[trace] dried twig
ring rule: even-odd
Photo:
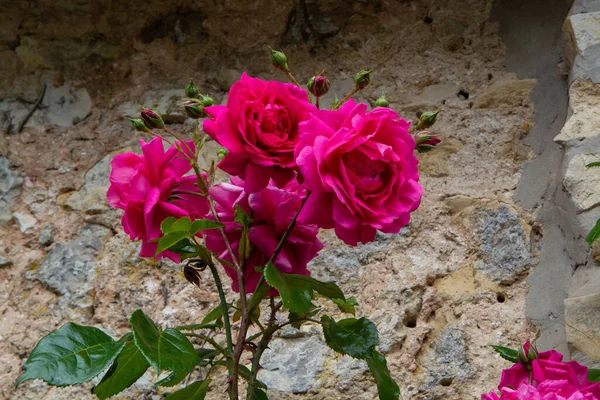
[[[45,95],[46,90],[47,86],[44,82],[41,93],[39,97],[29,112],[24,118],[19,125],[17,132],[21,133],[23,129],[28,120],[29,120],[34,113],[39,107]]]

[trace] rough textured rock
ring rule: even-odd
[[[184,100],[184,94],[182,89],[167,89],[163,90],[152,90],[145,93],[139,100],[126,102],[119,106],[119,110],[123,116],[130,117],[137,117],[143,108],[150,108],[158,110],[166,123],[182,123],[187,117],[181,104]]]
[[[569,344],[573,352],[579,352],[583,353],[595,361],[600,361],[600,292],[583,296],[569,298],[565,299],[565,318],[567,329],[567,337]],[[598,289],[598,282],[596,279],[596,289]]]
[[[513,281],[528,268],[530,255],[529,237],[517,213],[512,208],[502,205],[496,209],[478,209],[474,216],[476,220],[476,233],[481,243],[481,247],[478,253],[479,258],[473,266],[483,274],[498,282],[509,283]]]
[[[464,334],[458,327],[448,327],[443,330],[432,344],[434,352],[432,356],[436,359],[431,365],[427,372],[428,376],[425,383],[429,386],[439,385],[446,386],[450,386],[455,380],[460,381],[472,376],[475,372],[474,367],[467,362],[466,353],[466,346]]]
[[[600,85],[582,80],[576,82],[570,87],[569,94],[569,106],[571,110],[571,115],[565,124],[559,135],[556,136],[554,140],[561,144],[571,140],[580,140],[593,137],[600,134]]]
[[[39,238],[39,243],[44,246],[48,246],[51,245],[54,241],[54,234],[55,228],[53,224],[47,224],[40,233]]]
[[[0,227],[9,222],[12,218],[11,205],[14,199],[19,195],[23,182],[23,178],[16,172],[10,168],[10,162],[7,158],[0,156]]]
[[[525,79],[521,80],[508,80],[500,81],[494,84],[484,93],[476,98],[473,107],[476,108],[497,108],[505,110],[505,112],[509,112],[516,107],[520,107],[529,102],[529,95],[537,83],[537,79]]]
[[[81,231],[77,238],[65,243],[60,243],[52,249],[46,258],[36,267],[26,274],[27,278],[37,280],[56,293],[62,296],[61,301],[63,306],[68,307],[85,309],[92,306],[92,299],[89,295],[95,286],[96,276],[96,257],[104,244],[106,235],[109,233],[108,229],[97,226],[88,226]]]
[[[588,47],[595,45],[600,44],[600,11],[595,12],[590,12],[571,15],[567,19],[564,26],[566,39],[565,46],[565,54],[568,60],[572,65],[574,58],[578,55],[583,54]]]
[[[110,184],[109,177],[111,169],[110,162],[113,158],[112,155],[107,155],[95,164],[85,175],[85,180],[83,185],[66,199],[64,206],[74,210],[81,211],[87,214],[98,214],[106,211],[109,207],[106,198],[106,193]]]
[[[591,208],[600,203],[600,193],[597,188],[600,184],[600,170],[597,168],[586,168],[587,164],[600,160],[600,153],[594,153],[592,154],[577,154],[568,162],[563,180],[563,185],[570,197],[574,205],[578,211],[583,211]]]
[[[326,356],[332,352],[319,338],[312,336],[304,338],[286,339],[275,339],[271,342],[270,349],[265,352],[261,363],[264,369],[259,374],[259,379],[266,383],[270,390],[290,393],[307,393],[319,386],[319,375],[324,369]]]

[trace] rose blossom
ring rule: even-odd
[[[482,400],[599,400],[600,392],[600,384],[596,383],[589,384],[587,387],[578,388],[569,383],[567,380],[546,380],[538,385],[537,387],[529,384],[522,384],[516,389],[505,387],[500,389],[500,397],[494,392],[482,395]]]
[[[204,109],[212,118],[204,121],[204,131],[230,152],[219,164],[220,168],[231,175],[240,177],[245,180],[244,188],[247,193],[257,192],[266,187],[272,178],[280,188],[293,179],[295,166],[294,149],[298,140],[298,124],[309,118],[311,112],[317,109],[308,100],[308,92],[293,85],[275,81],[265,81],[250,77],[244,73],[239,81],[231,87],[226,106],[212,106]]]
[[[226,226],[225,231],[236,257],[238,256],[238,250],[241,237],[241,224],[234,222],[235,206],[239,205],[254,220],[249,235],[252,250],[244,266],[244,281],[247,294],[253,292],[261,275],[254,267],[264,266],[270,258],[299,207],[306,192],[293,180],[280,190],[272,183],[260,192],[249,194],[243,190],[244,183],[240,178],[232,177],[230,183],[222,183],[211,188],[210,193],[216,204],[216,209],[220,219]],[[302,218],[299,218],[274,263],[275,267],[281,272],[291,274],[310,275],[307,265],[323,246],[317,237],[318,229],[315,225],[307,225]],[[220,257],[231,264],[232,259],[218,231],[206,231],[206,246]],[[232,286],[234,291],[239,292],[237,272],[231,267],[223,263],[225,270],[233,281]],[[273,289],[269,294],[274,295],[278,292]]]
[[[347,244],[354,245],[373,241],[377,230],[388,233],[396,233],[410,221],[410,215],[420,204],[422,189],[418,182],[417,160],[414,154],[415,142],[408,130],[410,124],[388,108],[377,108],[368,113],[366,104],[356,104],[350,100],[337,111],[322,110],[314,112],[309,120],[300,124],[300,140],[296,149],[297,163],[304,180],[303,186],[313,192],[305,207],[308,220],[324,228],[334,228],[337,235]]]
[[[162,221],[169,216],[180,218],[186,216],[192,219],[201,218],[209,211],[208,203],[200,197],[188,194],[174,193],[174,191],[198,191],[195,185],[196,176],[183,176],[191,169],[191,165],[176,148],[172,147],[165,152],[162,141],[157,137],[146,143],[140,139],[142,155],[128,153],[116,155],[111,162],[112,168],[110,179],[111,185],[107,194],[108,203],[113,207],[123,209],[122,223],[124,230],[132,240],[142,239],[141,257],[154,257],[158,243],[151,241],[162,236],[160,228]],[[177,262],[181,258],[176,254],[165,250],[158,258],[167,257]],[[193,142],[188,142],[189,149],[194,150]]]

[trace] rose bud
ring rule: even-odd
[[[229,152],[228,150],[224,148],[220,148],[217,152],[217,156],[219,160],[220,161],[221,161],[226,157]]]
[[[425,153],[430,151],[434,149],[441,141],[438,137],[432,135],[428,132],[421,132],[415,137],[416,143],[416,150],[420,153]]]
[[[214,99],[212,97],[203,95],[200,95],[200,101],[204,107],[208,107],[214,105],[215,103]]]
[[[376,107],[389,107],[389,102],[385,95],[383,91],[381,95],[376,101],[375,104]]]
[[[185,93],[186,97],[191,98],[198,98],[199,96],[199,92],[193,81],[193,79],[189,79],[191,80],[185,88]]]
[[[183,103],[184,108],[187,114],[191,118],[196,119],[204,117],[207,115],[204,110],[204,107],[200,100],[196,99],[192,99]]]
[[[273,66],[282,71],[286,73],[290,71],[287,62],[287,58],[285,54],[283,52],[275,50],[269,47],[270,51],[270,59]]]
[[[437,117],[441,110],[437,110],[435,111],[425,112],[420,115],[419,120],[417,124],[417,129],[422,130],[422,129],[426,129],[434,125],[436,121]]]
[[[146,126],[146,127],[151,129],[155,128],[162,129],[165,125],[163,120],[159,113],[153,110],[148,109],[144,109],[141,113],[141,118]]]
[[[138,131],[147,132],[148,130],[144,122],[141,118],[128,118],[128,120],[132,122],[134,129]]]
[[[311,77],[307,83],[307,87],[310,92],[316,97],[320,97],[324,95],[328,92],[330,83],[326,77],[322,75],[318,75]]]
[[[365,70],[363,69],[356,74],[354,78],[355,87],[361,90],[363,89],[369,84],[370,80],[370,70]]]
[[[523,364],[529,365],[535,360],[539,358],[539,353],[535,346],[528,341],[518,350],[518,355],[519,361]]]

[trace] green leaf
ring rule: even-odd
[[[268,396],[267,395],[263,390],[259,389],[255,389],[254,395],[254,399],[257,400],[268,400]]]
[[[175,327],[175,329],[180,330],[191,330],[189,331],[207,329],[214,330],[219,326],[218,324],[202,323],[200,324],[184,325]]]
[[[189,217],[182,217],[177,220],[171,224],[170,229],[173,232],[189,232],[191,229],[192,225],[191,221]]]
[[[294,328],[299,329],[305,321],[304,319],[314,317],[319,312],[321,308],[311,303],[309,310],[305,313],[301,313],[289,312],[288,320],[293,321],[291,324]]]
[[[57,330],[52,332],[40,340],[33,350],[24,366],[24,371],[18,379],[17,385],[27,380],[39,378],[54,386],[63,386],[79,384],[90,380],[97,376],[111,364],[125,345],[125,341],[115,341],[109,336],[97,328],[77,325],[69,322]]]
[[[157,249],[156,254],[157,255],[163,251],[167,250],[176,246],[180,242],[187,238],[189,234],[188,232],[175,231],[170,233],[169,233],[160,238]]]
[[[359,319],[351,318],[341,320],[337,322],[324,314],[321,319],[324,335],[328,346],[338,353],[345,354],[358,359],[368,359],[372,357],[375,346],[379,345],[378,333],[377,329],[373,322],[363,317]]]
[[[590,245],[596,240],[600,237],[600,219],[598,219],[595,225],[589,233],[587,237],[586,236],[586,240]]]
[[[331,300],[338,306],[339,310],[346,313],[350,313],[354,315],[356,311],[354,306],[358,306],[358,303],[354,297],[353,296],[349,298],[344,300],[339,298],[335,298]]]
[[[201,231],[221,228],[225,226],[224,224],[212,220],[204,219],[200,219],[193,221],[193,222],[191,226],[191,233],[194,235],[199,232]]]
[[[243,227],[248,227],[253,221],[251,217],[245,212],[239,204],[235,204],[234,209],[235,213],[234,222],[240,223]]]
[[[206,324],[211,322],[217,320],[222,317],[224,312],[223,308],[221,304],[218,304],[215,308],[206,315],[202,321],[202,324]]]
[[[517,350],[511,349],[506,347],[494,345],[490,346],[503,358],[514,363],[519,363],[518,352]]]
[[[167,217],[161,224],[161,231],[165,234],[169,233],[171,232],[171,228],[173,224],[177,219],[174,217]]]
[[[251,243],[249,237],[249,233],[247,228],[244,228],[241,235],[238,246],[238,258],[242,264],[250,255],[252,248]]]
[[[294,279],[294,275],[282,274],[276,269],[272,263],[270,263],[265,267],[264,276],[268,284],[274,287],[279,291],[284,307],[294,312],[301,313],[307,312],[310,307],[313,293],[312,287],[304,281]]]
[[[368,366],[376,382],[380,400],[398,400],[400,396],[400,389],[396,382],[392,379],[384,356],[377,351],[373,351],[372,357],[367,360]]]
[[[588,381],[593,382],[600,382],[600,369],[588,369]]]
[[[167,396],[165,400],[203,400],[207,393],[209,385],[211,381],[210,379],[206,379],[202,381],[197,381],[184,388],[177,391]]]
[[[596,161],[598,162],[593,162],[586,165],[587,168],[594,167],[600,167],[600,161]]]
[[[91,390],[100,400],[104,400],[119,393],[127,388],[137,381],[145,372],[149,366],[146,360],[134,343],[132,339],[132,334],[128,332],[125,346],[116,359],[107,373],[103,377],[100,383]]]
[[[220,354],[220,352],[214,349],[208,348],[200,348],[196,349],[197,356],[202,360],[208,360],[213,359]]]
[[[255,289],[255,290],[249,302],[248,303],[248,309],[252,309],[258,305],[266,296],[269,290],[269,285],[265,284],[262,284],[259,288]]]
[[[192,370],[186,371],[187,370],[177,371],[171,372],[169,375],[157,382],[156,385],[159,386],[171,387],[176,385],[185,379],[193,369],[192,367]]]
[[[163,330],[159,328],[141,310],[137,310],[131,315],[130,319],[133,329],[135,343],[150,365],[159,372],[166,370],[174,372],[190,370],[199,362],[198,357],[192,345],[186,337],[180,332],[175,329],[170,328]]]
[[[299,282],[303,282],[321,295],[330,299],[345,299],[344,295],[340,288],[334,283],[321,282],[311,277],[307,276],[299,275],[295,275],[289,274],[289,279],[293,279]]]

